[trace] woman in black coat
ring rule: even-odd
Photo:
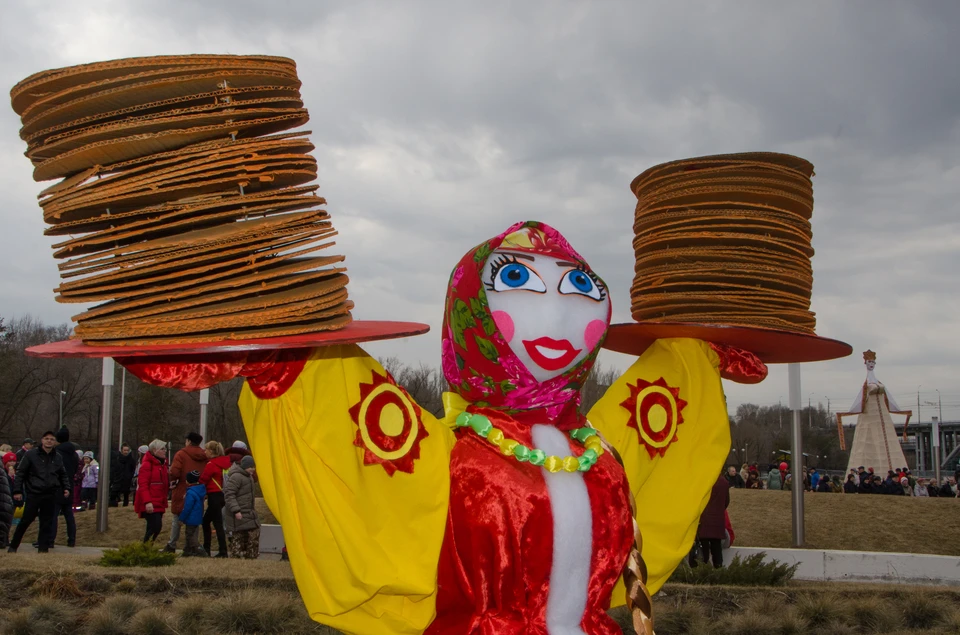
[[[8,477],[4,474],[0,476],[0,548],[6,548],[9,540],[9,532],[12,525],[14,510],[14,502],[12,496],[10,484]]]

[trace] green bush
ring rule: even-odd
[[[153,567],[174,565],[177,556],[173,553],[166,553],[157,549],[151,544],[139,542],[134,542],[112,550],[105,550],[99,564],[108,567]]]
[[[792,578],[799,564],[789,565],[782,563],[775,559],[765,562],[766,552],[760,552],[742,559],[737,554],[728,565],[718,569],[705,564],[692,568],[685,562],[676,570],[670,579],[670,583],[721,585],[763,586],[783,586]]]

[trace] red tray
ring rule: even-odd
[[[637,356],[641,355],[654,340],[664,338],[691,338],[719,344],[725,344],[746,350],[756,355],[765,363],[798,363],[831,360],[852,354],[852,346],[840,341],[811,335],[768,329],[734,326],[726,326],[686,323],[622,323],[611,325],[603,345],[606,349]]]
[[[54,342],[27,348],[26,353],[32,357],[49,358],[77,357],[81,358],[173,356],[180,355],[210,355],[213,362],[216,354],[222,353],[314,347],[402,338],[423,334],[429,332],[429,326],[423,323],[386,321],[354,321],[347,326],[338,330],[259,339],[239,340],[227,340],[212,342],[157,345],[120,346],[115,345],[105,346],[88,345],[77,339]]]

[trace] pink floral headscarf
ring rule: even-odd
[[[444,375],[452,390],[473,405],[503,410],[518,419],[526,415],[545,416],[548,421],[559,424],[577,423],[581,387],[590,371],[603,341],[602,336],[593,350],[576,365],[561,375],[544,382],[536,380],[514,353],[498,329],[490,312],[482,278],[484,266],[493,251],[508,242],[511,250],[529,252],[577,262],[589,271],[589,266],[560,233],[548,225],[534,221],[516,223],[504,232],[469,251],[454,268],[448,287],[442,331],[442,366]],[[609,311],[606,320],[609,326]]]

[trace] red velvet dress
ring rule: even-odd
[[[546,615],[553,555],[553,522],[551,504],[542,468],[502,455],[497,448],[471,431],[461,430],[451,458],[451,491],[447,528],[439,562],[437,615],[427,634],[548,635]],[[615,458],[606,452],[588,472],[583,473],[592,512],[592,554],[586,606],[580,628],[588,635],[619,635],[621,631],[607,613],[612,593],[634,541],[629,506],[629,489],[625,473]],[[530,427],[510,419],[495,422],[507,437],[533,448]],[[570,440],[570,454],[581,455],[583,446]]]

